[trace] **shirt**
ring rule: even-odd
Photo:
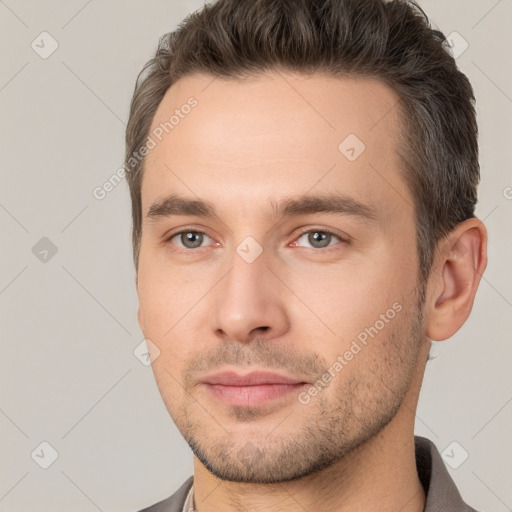
[[[426,497],[424,512],[478,512],[464,502],[453,480],[448,472],[440,454],[433,442],[426,438],[419,436],[414,436],[416,463],[419,479],[425,491]],[[190,477],[172,496],[139,512],[195,512],[195,506],[193,490],[193,477]]]
[[[193,483],[188,493],[182,512],[196,512],[193,491]]]

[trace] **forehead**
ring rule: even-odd
[[[273,201],[284,195],[304,194],[314,188],[318,191],[337,190],[378,203],[391,202],[401,208],[410,194],[398,172],[400,162],[396,148],[400,135],[400,117],[397,94],[379,79],[335,77],[320,74],[304,75],[274,71],[242,79],[227,79],[199,74],[181,78],[167,91],[154,116],[150,133],[156,144],[146,157],[142,192],[143,212],[156,197],[173,193],[201,196],[215,203],[239,200],[251,205],[265,197]]]

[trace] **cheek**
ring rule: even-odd
[[[140,310],[146,327],[153,336],[170,338],[174,328],[193,306],[200,296],[205,293],[200,286],[201,280],[190,276],[190,270],[186,271],[185,267],[178,268],[160,264],[158,258],[142,257],[139,264],[138,286],[137,290]]]
[[[185,267],[170,271],[168,267],[160,265],[154,260],[141,258],[139,266],[138,286],[137,290],[142,324],[145,336],[151,340],[158,348],[160,353],[152,364],[158,384],[173,390],[176,382],[172,377],[181,381],[180,372],[185,360],[190,356],[190,352],[194,347],[188,341],[202,339],[197,329],[197,305],[205,293],[206,282],[203,276],[190,277],[190,270],[186,271]]]
[[[367,258],[363,261],[323,267],[319,266],[303,268],[301,272],[294,272],[289,274],[290,287],[297,291],[297,295],[309,309],[338,334],[343,333],[349,326],[363,326],[371,320],[375,321],[380,313],[383,313],[397,301],[401,301],[415,287],[415,281],[411,278],[412,271],[405,270],[403,266],[397,265],[393,258],[378,256],[377,261]]]
[[[173,284],[158,279],[150,280],[147,275],[142,279],[139,291],[139,303],[145,328],[144,335],[158,348],[158,355],[153,361],[151,366],[159,389],[166,402],[170,406],[166,397],[176,398],[180,391],[181,373],[188,349],[186,341],[190,336],[190,328],[187,329],[186,312],[182,296],[175,291]]]
[[[411,291],[415,289],[415,267],[408,266],[389,250],[375,251],[375,257],[366,256],[359,261],[323,267],[320,266],[289,274],[290,287],[297,291],[300,301],[293,301],[293,310],[288,307],[297,331],[305,333],[304,341],[307,345],[311,337],[315,337],[314,350],[328,361],[334,362],[338,356],[350,349],[354,340],[373,341],[371,350],[364,349],[366,353],[386,350],[384,343],[411,298]],[[358,360],[365,359],[358,356]]]

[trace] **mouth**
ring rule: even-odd
[[[286,396],[308,385],[305,381],[275,373],[259,371],[255,371],[245,375],[241,375],[231,371],[213,374],[203,379],[201,383],[208,391],[212,396],[228,405],[242,407],[257,407]]]

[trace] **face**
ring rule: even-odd
[[[167,409],[202,465],[217,477],[238,482],[269,483],[297,478],[327,467],[378,434],[396,416],[418,370],[419,348],[425,341],[422,325],[413,200],[398,171],[400,166],[396,149],[400,126],[395,93],[377,80],[293,75],[274,72],[237,81],[196,75],[181,79],[168,90],[153,120],[153,131],[179,110],[179,120],[147,155],[142,188],[143,225],[138,273],[139,321],[152,353],[154,375]],[[183,108],[192,96],[197,104],[192,108]]]

